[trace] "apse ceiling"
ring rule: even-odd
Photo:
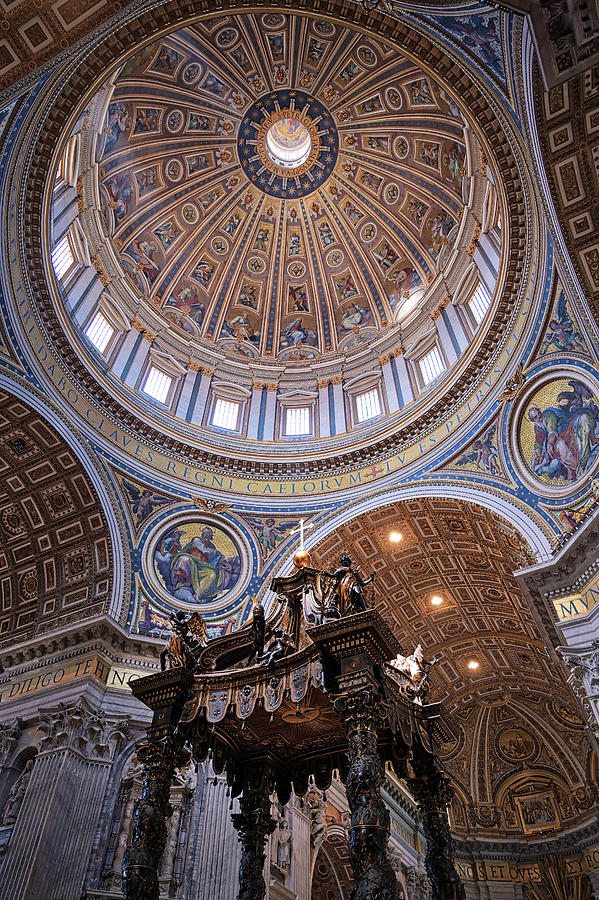
[[[583,724],[560,666],[549,656],[543,639],[512,572],[528,563],[528,552],[511,526],[490,511],[456,500],[438,498],[397,503],[360,516],[341,527],[311,552],[312,564],[332,572],[341,553],[348,552],[365,576],[375,571],[375,605],[395,633],[407,655],[421,642],[428,659],[439,658],[431,673],[431,699],[443,701],[460,735],[456,743],[444,748],[444,763],[458,792],[452,809],[455,830],[506,836],[546,834],[588,818],[593,812],[596,763]],[[527,816],[528,807],[542,801],[552,820]]]
[[[144,48],[128,61],[87,107],[88,149],[100,162],[98,220],[89,211],[83,221],[92,253],[99,254],[117,292],[119,277],[106,256],[111,245],[120,268],[122,300],[148,298],[161,326],[182,337],[204,338],[231,354],[293,362],[342,351],[368,341],[388,327],[415,319],[427,287],[441,269],[450,278],[452,251],[463,230],[465,199],[469,197],[473,147],[479,148],[456,101],[419,66],[385,44],[347,26],[313,18],[271,12],[216,18],[192,24]]]

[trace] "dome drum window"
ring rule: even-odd
[[[165,372],[153,365],[151,365],[143,382],[142,391],[153,399],[166,405],[173,381],[173,378]]]
[[[244,433],[247,423],[251,395],[251,391],[240,385],[218,380],[213,380],[210,386],[205,421],[214,431],[224,431],[230,434],[240,435]],[[201,373],[197,373],[199,378]]]
[[[386,411],[385,394],[380,371],[371,370],[362,375],[345,382],[344,389],[347,403],[349,407],[350,420],[352,428],[360,428],[383,416]]]
[[[358,394],[355,399],[356,407],[356,416],[359,423],[378,417],[382,413],[380,393],[378,388],[374,388],[365,392]]]
[[[135,373],[135,367],[138,363],[138,353],[147,354],[141,365],[141,376],[132,381],[132,372],[125,375],[125,382],[132,386],[136,384],[137,388],[157,402],[167,407],[172,405],[179,385],[186,370],[169,356],[150,347],[149,352],[143,351],[143,345],[148,346],[148,334],[140,334],[138,338],[138,351],[131,354],[132,361],[133,377]]]
[[[303,391],[289,391],[285,393],[279,393],[277,398],[278,432],[281,439],[295,440],[316,437],[318,396],[315,392]]]
[[[286,409],[285,424],[285,432],[287,436],[292,437],[309,435],[311,433],[310,420],[310,407],[290,407]]]
[[[478,326],[482,322],[491,304],[491,297],[485,286],[481,283],[479,283],[472,296],[468,302],[468,306]]]
[[[238,427],[241,405],[239,402],[218,397],[213,408],[210,422],[213,427],[220,428],[231,431],[237,431]]]
[[[425,387],[441,376],[446,369],[446,367],[440,352],[439,348],[435,346],[419,359],[418,365],[422,381]]]
[[[92,344],[100,353],[105,354],[105,352],[115,334],[115,330],[105,316],[101,310],[97,310],[88,323],[84,331],[85,335]]]
[[[52,262],[57,278],[62,281],[66,280],[73,270],[75,266],[75,259],[71,240],[68,234],[65,234],[54,247],[51,254]]]

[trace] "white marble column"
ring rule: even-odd
[[[150,350],[151,344],[155,336],[150,334],[144,330],[141,335],[141,339],[136,346],[133,356],[123,377],[124,383],[134,388],[141,370]]]
[[[266,400],[262,440],[266,441],[274,441],[274,436],[277,394],[278,388],[277,384],[266,384]]]
[[[213,369],[203,367],[199,370],[201,373],[201,378],[193,407],[189,421],[193,424],[197,425],[201,425],[203,421],[211,383],[214,373]]]
[[[249,439],[256,440],[258,436],[261,406],[262,402],[263,384],[259,382],[253,382],[248,421],[247,436]]]
[[[588,630],[589,643],[575,648],[558,647],[558,649],[570,670],[568,682],[589,716],[589,724],[596,736],[599,736],[599,641],[596,630],[591,626]],[[579,627],[581,633],[580,623],[576,623]]]
[[[112,366],[112,371],[118,378],[122,378],[125,369],[138,340],[143,326],[135,320],[131,326],[131,328],[126,335],[120,347]]]
[[[68,231],[70,225],[78,215],[78,208],[76,196],[76,191],[74,187],[68,186],[54,202],[52,208],[53,219],[52,232],[52,240],[54,244],[58,242],[63,235]]]
[[[0,877],[2,900],[63,900],[80,897],[114,755],[123,736],[118,723],[108,724],[86,701],[79,701],[69,707],[63,706],[42,711],[40,727],[46,733],[34,763],[30,780],[10,838]]]
[[[195,859],[193,880],[194,892],[190,894],[190,900],[232,900],[237,894],[241,850],[231,818],[230,801],[224,776],[215,776],[211,774],[203,792],[199,844]]]
[[[197,379],[198,371],[198,365],[190,364],[187,372],[184,378],[176,409],[176,416],[185,420],[188,413],[191,396]]]
[[[70,284],[68,292],[66,294],[67,304],[73,313],[76,321],[81,325],[88,316],[93,304],[97,301],[102,291],[102,284],[95,269],[91,265],[80,269],[75,280]]]
[[[402,395],[404,405],[406,405],[414,400],[414,394],[405,357],[401,353],[395,356],[395,364]]]
[[[495,281],[499,270],[501,257],[500,246],[500,242],[494,240],[488,232],[484,230],[479,237],[478,242],[478,246],[488,262],[489,268],[495,275]]]
[[[298,900],[311,900],[311,857],[310,824],[307,812],[301,809],[295,797],[290,809],[290,822],[292,837],[291,870],[290,886]]]
[[[497,271],[493,269],[487,258],[485,253],[481,249],[481,239],[484,235],[481,235],[477,244],[473,257],[475,263],[481,280],[484,285],[491,296],[493,296],[497,280]]]
[[[457,342],[460,354],[466,350],[469,344],[469,339],[461,319],[459,311],[453,303],[450,303],[444,311],[443,315],[446,316],[448,323],[451,327],[455,338]]]
[[[458,355],[452,341],[450,332],[442,310],[440,313],[435,320],[435,325],[441,346],[447,359],[448,365],[451,366],[457,361]]]

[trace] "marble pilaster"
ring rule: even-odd
[[[343,389],[343,383],[340,376],[332,380],[333,390],[333,397],[335,416],[335,430],[336,434],[347,432],[345,401]]]
[[[114,755],[123,738],[128,726],[127,722],[111,722],[101,713],[96,712],[85,700],[68,705],[63,704],[41,711],[39,728],[44,734],[39,752],[34,762],[26,792],[10,837],[0,876],[3,900],[63,900],[79,897],[83,888],[86,871]],[[39,853],[38,848],[43,846],[45,853]]]
[[[194,891],[190,896],[194,900],[229,900],[236,895],[237,889],[241,850],[231,819],[230,804],[225,777],[209,774],[206,789],[203,796],[199,836],[193,875]],[[233,809],[238,809],[238,802],[234,800]]]

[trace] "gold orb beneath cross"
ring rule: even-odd
[[[304,550],[298,550],[294,555],[293,559],[294,565],[298,568],[309,566],[311,562],[310,556],[308,552]]]

